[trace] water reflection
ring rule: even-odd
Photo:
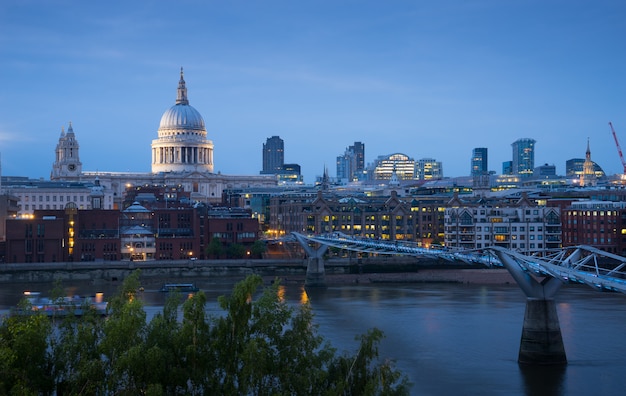
[[[547,366],[534,366],[521,364],[519,368],[523,379],[525,395],[530,396],[555,396],[566,395],[565,388],[565,376],[567,369],[567,365]]]

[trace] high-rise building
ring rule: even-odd
[[[355,154],[356,160],[356,164],[355,173],[361,173],[364,171],[365,167],[365,153],[364,144],[361,142],[355,142],[354,145],[349,147],[350,150]]]
[[[484,175],[488,174],[488,152],[487,148],[474,148],[473,150],[471,162],[471,176],[477,176]]]
[[[354,181],[359,179],[365,169],[364,150],[364,144],[360,142],[355,142],[354,145],[348,147],[342,156],[338,156],[336,165],[337,167],[337,179],[346,182]]]
[[[343,155],[337,156],[336,165],[336,173],[337,179],[343,182],[348,182],[352,180],[351,176],[353,173],[354,159],[354,155],[350,151],[346,150],[346,151]]]
[[[533,175],[534,167],[534,148],[536,141],[530,138],[522,138],[512,143],[512,173],[524,177],[529,177]]]
[[[513,168],[512,161],[504,161],[502,164],[502,175],[512,175],[513,173]]]
[[[277,174],[281,171],[284,164],[284,141],[278,136],[272,136],[266,140],[266,142],[263,146],[263,166],[261,174]]]

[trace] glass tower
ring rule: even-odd
[[[488,174],[488,152],[487,148],[474,148],[471,161],[471,176],[476,176]]]
[[[529,177],[533,175],[534,167],[534,149],[536,141],[530,138],[522,138],[512,143],[513,154],[512,161],[512,172],[523,177]]]

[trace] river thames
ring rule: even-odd
[[[358,344],[354,337],[374,327],[381,329],[385,335],[379,349],[381,358],[394,360],[397,367],[407,374],[412,384],[412,395],[615,395],[622,394],[626,388],[626,295],[594,291],[590,287],[565,285],[556,295],[557,308],[568,361],[565,367],[528,367],[517,364],[517,358],[525,308],[526,297],[516,285],[488,285],[445,283],[380,283],[331,285],[326,289],[305,291],[301,284],[284,282],[284,295],[289,304],[296,305],[307,299],[311,304],[320,333],[339,351],[355,352]],[[236,279],[222,278],[203,282],[195,280],[196,284],[207,293],[209,304],[206,309],[212,314],[220,314],[216,301],[217,296],[229,293]],[[160,286],[156,281],[145,284],[144,299],[149,318],[160,310],[165,296],[157,291]],[[6,313],[26,285],[3,285],[0,295],[0,313]],[[74,289],[77,294],[93,293],[94,286],[77,284]],[[114,291],[113,285],[100,285],[100,290],[108,294]]]

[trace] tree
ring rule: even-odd
[[[227,257],[233,259],[240,259],[245,257],[246,255],[246,248],[242,245],[237,243],[233,243],[228,246],[227,251]]]
[[[109,301],[107,309],[108,317],[104,324],[103,335],[100,346],[100,352],[105,359],[106,364],[105,369],[108,390],[122,390],[127,394],[139,394],[141,389],[144,389],[146,372],[145,360],[143,356],[145,349],[146,321],[146,313],[140,299],[135,297],[140,286],[139,279],[140,271],[136,270],[126,278],[116,295]]]
[[[378,345],[384,334],[375,328],[360,337],[361,345],[355,355],[337,356],[334,348],[318,334],[311,308],[308,304],[292,306],[282,299],[281,286],[277,281],[259,291],[264,281],[257,275],[249,276],[235,286],[230,296],[222,296],[217,300],[224,313],[213,317],[206,315],[206,294],[199,292],[182,302],[182,319],[180,314],[181,296],[175,292],[168,298],[162,311],[146,324],[146,314],[138,294],[140,273],[138,269],[126,279],[107,307],[108,317],[104,319],[92,312],[80,317],[69,317],[59,323],[54,333],[48,317],[42,314],[15,315],[4,319],[0,326],[0,394],[46,395],[50,394],[183,395],[225,394],[282,395],[407,395],[409,387],[407,379],[388,362],[378,362]]]
[[[212,238],[208,245],[206,249],[206,252],[207,256],[212,257],[218,259],[223,253],[223,248],[221,240],[218,238]]]
[[[252,259],[253,258],[262,258],[264,253],[267,251],[267,247],[265,242],[261,240],[256,240],[253,244],[250,249]]]
[[[0,325],[0,394],[18,394],[23,395],[50,394],[54,388],[54,379],[52,375],[51,358],[48,343],[52,333],[52,327],[49,319],[43,313],[32,311],[32,305],[26,300],[22,300],[17,308],[22,312],[4,319]]]

